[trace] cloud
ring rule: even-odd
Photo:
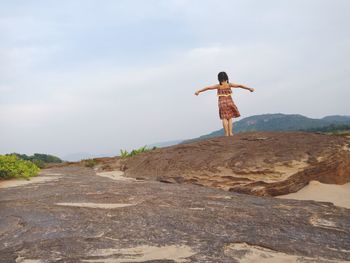
[[[63,154],[86,151],[92,153],[118,153],[120,148],[131,148],[154,142],[194,137],[221,127],[217,109],[217,100],[214,92],[208,92],[197,97],[193,95],[194,91],[217,82],[217,72],[224,70],[229,74],[230,80],[256,88],[256,93],[250,93],[243,90],[234,90],[234,97],[243,116],[272,112],[299,113],[317,118],[329,114],[350,114],[348,107],[349,83],[350,36],[347,29],[348,20],[343,1],[297,1],[292,3],[288,1],[222,1],[219,6],[215,1],[174,1],[147,1],[112,1],[102,4],[96,1],[64,1],[52,6],[40,1],[27,1],[24,5],[8,4],[0,12],[0,33],[0,83],[0,128],[5,139],[0,140],[1,151],[42,151]]]

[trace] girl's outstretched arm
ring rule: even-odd
[[[253,88],[250,88],[246,86],[239,84],[229,83],[229,86],[233,88],[240,88],[248,90],[251,92],[252,92],[256,89]]]
[[[219,86],[219,84],[214,84],[216,85],[209,86],[195,92],[195,96],[196,94],[198,97],[199,93],[209,90],[213,90],[218,88]]]

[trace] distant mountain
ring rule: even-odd
[[[80,161],[85,159],[89,159],[96,158],[105,157],[109,155],[107,154],[93,154],[82,152],[78,153],[74,153],[63,156],[62,159],[65,161],[75,162]]]
[[[86,159],[100,158],[103,157],[111,156],[111,154],[93,154],[85,152],[80,152],[76,153],[68,154],[62,157],[62,160],[72,162],[77,162]],[[180,143],[184,140],[171,140],[173,141],[168,141],[155,143],[151,144],[146,144],[147,148],[151,148],[156,147],[160,148],[175,145]],[[118,155],[121,153],[117,153],[113,155]]]
[[[327,116],[321,119],[328,122],[329,122],[333,124],[349,124],[350,122],[350,116],[333,115],[331,116]]]
[[[173,141],[169,141],[154,143],[146,146],[150,148],[154,147],[158,147],[160,148],[174,145],[178,144],[184,140],[171,140]]]
[[[341,125],[342,129],[346,125],[350,125],[350,116],[341,116],[339,115],[327,116],[321,119],[315,119],[306,117],[302,115],[296,114],[286,114],[279,113],[275,114],[270,114],[256,115],[245,118],[239,121],[234,123],[234,132],[236,133],[252,131],[285,131],[316,130],[319,128],[324,128],[328,126]],[[200,140],[213,137],[223,136],[224,134],[223,128],[208,134],[192,139],[183,141],[183,143]]]

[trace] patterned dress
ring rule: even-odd
[[[220,119],[227,119],[236,118],[241,116],[239,111],[237,107],[233,101],[231,95],[232,93],[231,88],[226,88],[222,89],[217,89],[218,100],[219,112]]]

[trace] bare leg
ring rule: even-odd
[[[225,136],[229,136],[229,132],[228,121],[227,119],[222,119],[224,131],[225,131]]]
[[[228,120],[228,126],[229,136],[233,136],[233,123],[232,118]]]

